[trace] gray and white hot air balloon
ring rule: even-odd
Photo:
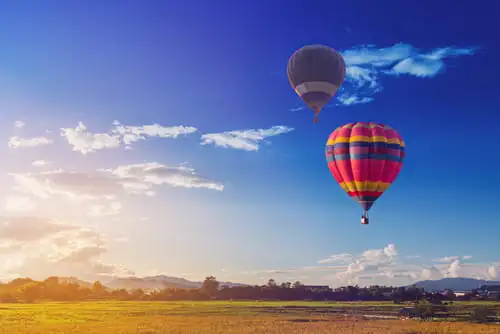
[[[342,84],[345,78],[346,72],[345,62],[341,54],[328,46],[320,45],[309,45],[303,47],[298,50],[289,58],[287,66],[287,73],[291,86],[302,99],[315,113],[314,123],[318,122],[318,115],[322,109],[336,93]]]

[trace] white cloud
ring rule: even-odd
[[[370,102],[374,99],[370,97],[361,97],[351,94],[344,94],[346,93],[339,95],[338,98],[337,98],[341,105],[349,106],[350,105],[361,104],[365,104]]]
[[[443,275],[441,271],[435,267],[432,267],[428,268],[423,268],[420,275],[420,279],[425,280],[435,280],[443,278]]]
[[[64,224],[58,221],[46,219],[38,217],[0,217],[0,239],[3,239],[14,242],[30,242],[37,241],[53,234],[74,229],[76,228],[75,226]]]
[[[41,160],[36,160],[32,162],[32,166],[38,167],[42,167],[47,166],[52,164],[52,162],[51,161]]]
[[[344,263],[349,262],[353,259],[353,255],[346,253],[343,253],[339,254],[334,254],[329,256],[328,258],[317,261],[318,264],[340,263]]]
[[[456,260],[468,260],[472,258],[472,256],[468,255],[464,255],[466,256],[447,256],[439,258],[434,259],[432,260],[433,262],[446,263],[451,263]]]
[[[472,48],[461,48],[455,49],[450,47],[434,49],[433,51],[427,54],[418,54],[400,61],[388,73],[398,75],[402,74],[411,75],[419,77],[433,77],[444,70],[445,66],[443,59],[453,57],[464,55],[473,55],[476,49]]]
[[[258,151],[260,143],[267,137],[275,136],[293,131],[295,129],[284,126],[274,126],[268,129],[253,129],[229,131],[220,133],[212,133],[201,135],[202,145],[213,144],[216,146],[220,147],[237,149],[249,151]]]
[[[120,140],[117,135],[105,133],[90,133],[82,122],[79,122],[76,128],[61,128],[61,134],[68,142],[72,147],[73,151],[77,151],[85,155],[91,152],[107,148],[115,148],[120,146]]]
[[[104,173],[68,172],[61,170],[55,170],[36,173],[14,174],[16,173],[8,174],[13,177],[16,185],[13,189],[39,198],[46,199],[55,195],[62,196],[75,201],[98,199],[113,199],[123,188],[115,179]]]
[[[76,276],[83,279],[97,279],[102,275],[112,275],[125,272],[133,274],[130,270],[119,265],[103,263],[99,258],[108,250],[108,237],[96,231],[59,221],[55,221],[39,217],[0,217],[0,241],[10,246],[0,256],[0,261],[3,265],[0,270],[3,277],[31,277],[37,279],[43,279],[49,276]]]
[[[115,169],[107,170],[119,179],[127,190],[133,193],[137,192],[139,193],[152,194],[151,189],[153,185],[160,185],[165,184],[176,187],[193,188],[204,188],[221,191],[224,189],[224,185],[219,182],[199,176],[194,169],[186,166],[168,166],[154,162],[145,163],[119,166]]]
[[[122,210],[122,206],[120,202],[115,201],[110,203],[104,204],[94,205],[90,207],[87,213],[89,216],[94,217],[113,216],[118,215],[121,211]]]
[[[436,75],[444,66],[444,62],[441,60],[428,59],[425,55],[420,55],[412,58],[408,58],[401,61],[392,68],[393,69],[387,73],[392,73],[397,75],[402,74],[412,75],[418,77],[431,77]]]
[[[6,201],[5,208],[6,211],[15,212],[25,212],[34,210],[36,206],[35,202],[29,197],[25,196],[9,196]]]
[[[357,66],[349,66],[346,70],[346,75],[350,81],[351,80],[355,87],[360,88],[367,85],[371,88],[375,88],[379,87],[378,82],[378,73],[375,69],[364,68]]]
[[[460,259],[460,256],[445,256],[445,257],[434,259],[432,260],[435,262],[451,263],[452,262]]]
[[[11,148],[30,148],[45,145],[52,144],[53,140],[49,138],[43,136],[28,138],[23,138],[16,136],[14,136],[9,138],[8,142],[8,146]]]
[[[353,261],[348,265],[346,270],[335,275],[342,281],[353,282],[357,281],[357,276],[370,273],[370,272],[385,268],[396,260],[398,254],[394,244],[390,244],[381,249],[366,250],[361,255],[353,257]]]
[[[328,258],[317,261],[320,266],[313,266],[297,268],[292,271],[296,276],[307,276],[313,273],[325,273],[329,275],[323,278],[333,285],[354,284],[359,283],[365,280],[370,280],[390,277],[392,279],[407,279],[416,277],[413,273],[408,272],[408,268],[397,266],[398,262],[398,253],[395,244],[390,244],[380,249],[374,249],[366,250],[358,255],[343,253],[331,255]],[[281,269],[280,273],[285,273],[288,271]],[[321,266],[324,264],[332,264],[334,265]]]
[[[318,265],[295,268],[286,268],[245,271],[240,274],[247,276],[252,276],[260,280],[272,277],[282,281],[292,281],[297,279],[304,282],[308,281],[315,284],[327,284],[335,287],[350,284],[358,284],[362,286],[376,284],[398,286],[411,284],[421,280],[435,280],[447,277],[467,277],[481,279],[497,279],[500,268],[500,263],[462,263],[460,260],[469,256],[451,256],[438,259],[440,263],[428,264],[436,260],[424,259],[420,256],[400,256],[394,244],[390,244],[382,248],[366,250],[359,254],[343,253],[331,255],[324,259],[317,261]]]
[[[493,280],[497,279],[499,277],[498,272],[498,270],[496,266],[493,265],[488,268],[488,279]]]
[[[377,48],[373,45],[363,45],[341,52],[348,66],[355,65],[363,65],[370,64],[376,67],[382,67],[390,65],[400,60],[411,56],[415,51],[412,45],[401,43],[397,43],[392,46],[384,48]]]
[[[173,138],[176,138],[181,135],[186,135],[191,134],[197,132],[197,129],[193,127],[179,126],[165,127],[155,123],[151,125],[133,126],[128,126],[122,125],[117,121],[114,122],[115,128],[113,129],[113,133],[119,134],[123,142],[128,145],[132,143],[137,141],[146,139],[146,137]]]
[[[456,260],[453,260],[448,269],[446,275],[446,277],[460,277],[461,269],[461,264],[459,259],[454,259]]]
[[[76,128],[61,128],[61,134],[72,147],[72,150],[79,152],[85,155],[89,153],[104,149],[118,148],[123,144],[127,145],[125,149],[132,149],[129,145],[136,141],[143,140],[147,137],[172,138],[176,138],[181,135],[186,135],[194,133],[198,130],[193,127],[179,126],[165,127],[158,124],[135,126],[130,126],[122,125],[117,121],[113,122],[114,127],[111,131],[104,133],[91,133],[83,123],[79,122]]]
[[[346,63],[346,80],[341,88],[337,97],[339,104],[346,105],[352,105],[362,103],[367,103],[373,101],[372,96],[381,91],[383,87],[380,82],[380,77],[384,75],[390,75],[394,76],[405,75],[413,76],[423,78],[433,77],[443,72],[446,67],[445,60],[448,58],[467,55],[473,55],[477,48],[457,48],[451,47],[437,48],[426,53],[422,52],[409,44],[399,43],[392,46],[384,48],[377,48],[373,45],[365,45],[359,46],[343,51],[342,53]]]
[[[300,106],[298,107],[290,108],[289,111],[295,112],[300,111],[306,109],[306,107],[304,106]]]
[[[488,280],[489,279],[496,279],[490,274],[494,273],[494,270],[498,270],[498,266],[494,264],[489,263],[462,263],[460,259],[456,259],[449,263],[443,264],[439,264],[432,267],[433,274],[431,279],[439,279],[447,277],[453,278],[454,277],[463,277]],[[426,277],[421,277],[422,280]]]
[[[23,128],[25,125],[26,124],[22,121],[18,120],[14,122],[14,126],[17,128]]]
[[[15,183],[14,190],[23,194],[45,199],[55,196],[62,196],[74,201],[106,199],[111,200],[117,196],[124,193],[151,196],[155,194],[153,187],[159,185],[167,185],[175,187],[194,188],[203,188],[221,191],[225,188],[222,183],[198,175],[194,169],[186,166],[168,166],[154,162],[119,166],[114,169],[100,170],[92,172],[81,172],[56,170],[34,173],[11,173]],[[103,208],[92,208],[91,213],[102,213],[110,211]],[[118,208],[115,203],[114,209]]]

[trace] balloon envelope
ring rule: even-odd
[[[401,170],[405,154],[405,145],[403,139],[393,128],[383,124],[359,122],[355,123],[349,123],[334,130],[329,137],[326,146],[326,157],[331,174],[347,194],[361,205],[365,211],[369,210],[375,202],[392,183],[396,178]]]
[[[287,68],[287,73],[291,86],[296,92],[311,109],[318,113],[323,107],[336,93],[342,84],[345,78],[346,70],[345,63],[342,55],[330,47],[322,45],[308,45],[298,50],[289,58]]]

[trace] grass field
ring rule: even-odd
[[[411,320],[364,320],[361,315],[378,314],[394,315],[402,306],[391,303],[277,302],[248,302],[210,301],[208,302],[91,302],[69,303],[5,304],[0,304],[0,333],[183,333],[341,333],[409,333],[413,334],[424,333],[485,333],[500,333],[500,325],[482,325],[463,322],[426,322]],[[463,311],[480,305],[480,303],[456,303],[453,307],[457,311]],[[488,306],[500,311],[500,303],[489,303]]]

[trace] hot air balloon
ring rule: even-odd
[[[299,49],[289,58],[287,66],[287,72],[288,78],[292,87],[301,98],[315,113],[314,123],[317,123],[319,114],[322,109],[336,93],[342,84],[345,78],[346,70],[345,63],[342,55],[330,47],[322,45],[309,45]]]
[[[326,157],[331,174],[347,194],[361,205],[364,210],[361,221],[362,224],[369,224],[368,212],[374,203],[389,187],[396,178],[401,170],[405,154],[405,145],[401,136],[392,128],[384,124],[357,122],[344,125],[339,127],[331,133],[326,144]]]

